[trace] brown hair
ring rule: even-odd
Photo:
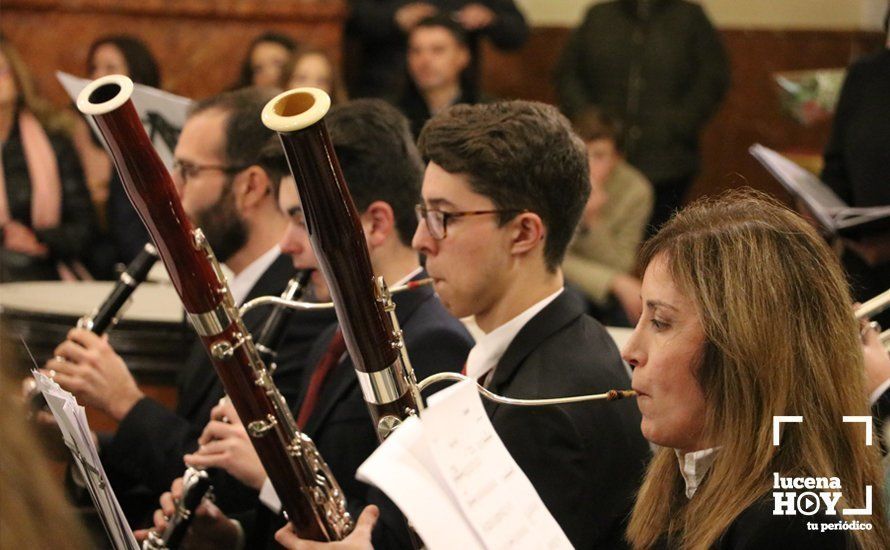
[[[582,140],[586,143],[603,139],[612,141],[618,149],[621,134],[619,122],[614,118],[604,113],[598,109],[590,107],[586,109],[578,115],[572,119],[574,130]]]
[[[57,110],[46,100],[39,95],[30,72],[15,48],[4,38],[0,36],[0,51],[6,58],[9,64],[12,76],[16,86],[18,97],[16,112],[23,108],[27,109],[35,116],[46,131],[50,133],[62,133],[69,136],[73,128],[74,120],[70,114]]]
[[[729,192],[718,198],[698,201],[677,214],[643,247],[641,254],[644,267],[657,257],[666,258],[673,281],[694,302],[706,337],[705,350],[696,377],[706,401],[704,438],[721,447],[704,483],[689,501],[685,496],[674,450],[660,448],[649,466],[628,527],[628,539],[635,548],[647,548],[666,538],[672,547],[699,549],[712,547],[741,513],[769,492],[775,472],[788,477],[839,477],[844,491],[838,507],[864,507],[866,485],[882,486],[877,447],[864,446],[862,428],[843,423],[843,415],[869,415],[861,344],[848,290],[841,268],[824,240],[797,215],[761,193],[748,190]],[[875,491],[872,531],[849,531],[863,550],[888,547],[879,491]],[[780,446],[772,446],[772,421],[776,415],[802,415],[804,423],[785,425]]]
[[[317,55],[323,57],[328,63],[331,69],[331,89],[329,94],[334,105],[345,103],[348,100],[346,88],[340,71],[329,54],[324,49],[312,46],[302,46],[295,51],[282,70],[280,86],[283,90],[291,89],[290,82],[297,66],[302,59],[311,55]]]
[[[419,138],[418,147],[425,160],[433,162],[452,174],[465,174],[473,191],[489,198],[498,209],[514,211],[500,216],[500,222],[505,223],[515,216],[515,211],[529,210],[539,214],[546,228],[544,255],[547,268],[554,272],[561,263],[579,221],[590,191],[589,171],[585,147],[572,130],[568,121],[555,107],[541,103],[524,101],[510,101],[497,103],[470,105],[455,105],[438,114],[425,125]]]
[[[224,151],[219,152],[229,166],[246,168],[260,161],[264,147],[275,134],[262,123],[261,114],[264,107],[277,93],[276,88],[246,87],[209,97],[195,104],[189,112],[189,118],[209,110],[219,110],[227,114],[224,131],[225,135]]]
[[[44,451],[33,437],[25,417],[25,411],[20,399],[9,390],[20,387],[4,371],[0,370],[0,433],[3,443],[0,447],[0,548],[58,548],[85,549],[90,547],[84,528],[75,518],[74,511],[64,497],[59,481],[44,456]]]

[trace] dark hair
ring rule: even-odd
[[[546,266],[553,271],[559,266],[575,230],[590,192],[589,169],[584,145],[574,133],[567,119],[553,106],[527,101],[511,101],[487,104],[452,106],[427,122],[419,138],[419,149],[425,160],[433,162],[452,174],[466,174],[472,190],[489,198],[498,209],[534,211],[539,215],[547,229],[544,252]],[[499,216],[502,224],[513,218],[516,214],[507,213]]]
[[[253,84],[253,70],[251,60],[253,52],[257,45],[261,43],[274,43],[283,47],[291,53],[295,51],[298,45],[293,39],[286,35],[281,33],[271,31],[267,31],[256,37],[250,44],[246,54],[242,62],[237,81],[230,88],[235,89],[252,86]]]
[[[158,65],[153,55],[145,43],[136,37],[128,35],[111,35],[100,38],[93,42],[89,49],[87,60],[90,65],[96,50],[102,45],[111,44],[119,50],[124,58],[128,68],[129,76],[134,82],[157,88],[160,87],[160,73]]]
[[[279,87],[285,90],[291,89],[290,82],[298,64],[304,58],[313,55],[318,55],[325,58],[331,69],[331,88],[329,95],[333,104],[338,104],[343,103],[348,100],[346,89],[341,72],[327,51],[322,48],[311,46],[301,46],[295,50],[289,61],[283,68],[281,77]]]
[[[446,29],[455,39],[458,43],[465,47],[469,47],[469,41],[467,33],[459,23],[450,17],[442,14],[439,14],[427,17],[416,24],[414,28],[410,31],[409,36],[419,29],[424,28],[429,28],[440,27]]]
[[[257,163],[267,174],[270,180],[270,185],[272,192],[272,196],[277,198],[279,191],[282,179],[291,174],[289,166],[280,140],[277,135],[272,135],[260,150]]]
[[[584,110],[573,119],[573,127],[580,138],[586,143],[603,139],[611,141],[615,144],[616,148],[620,148],[620,144],[621,126],[617,119],[595,108],[591,107]]]
[[[423,164],[412,137],[408,121],[396,108],[379,99],[361,99],[333,107],[326,118],[327,127],[351,195],[359,211],[365,211],[372,202],[380,200],[389,204],[394,212],[396,228],[401,242],[406,245],[410,244],[417,226],[414,206],[420,199],[420,187],[423,171]]]
[[[211,110],[221,110],[227,114],[225,125],[225,148],[222,152],[227,165],[235,167],[245,167],[260,163],[264,148],[274,134],[261,122],[261,113],[266,104],[275,96],[276,91],[268,88],[249,87],[220,94],[200,101],[190,110],[189,117]]]

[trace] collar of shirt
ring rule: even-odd
[[[688,499],[691,499],[697,490],[716,457],[716,453],[721,447],[716,447],[687,453],[683,453],[675,448],[675,452],[678,459],[680,471],[685,483],[685,493]]]
[[[884,393],[890,390],[890,379],[888,379],[883,382],[871,393],[870,398],[870,405],[874,406]]]
[[[281,250],[277,244],[268,251],[259,257],[250,264],[240,273],[232,277],[229,281],[229,286],[235,303],[240,306],[259,279],[281,254]]]
[[[564,291],[561,287],[558,291],[533,305],[506,323],[479,338],[475,345],[471,350],[467,358],[466,369],[467,376],[475,380],[487,375],[486,384],[491,373],[513,340],[522,328],[536,315],[554,300]]]

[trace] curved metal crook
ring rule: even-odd
[[[495,403],[518,406],[538,406],[575,403],[600,400],[613,401],[637,396],[633,390],[613,390],[603,393],[556,398],[534,399],[520,399],[504,397],[493,393],[476,382],[477,389],[482,396]],[[441,372],[428,377],[418,383],[418,390],[422,391],[432,384],[444,381],[454,381],[473,380],[466,375],[450,372]]]

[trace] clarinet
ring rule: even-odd
[[[354,363],[359,382],[379,439],[383,440],[405,419],[421,410],[422,402],[395,315],[391,296],[382,278],[375,278],[358,214],[346,185],[323,119],[330,106],[330,97],[317,88],[298,88],[280,94],[266,105],[262,115],[264,124],[278,133],[299,193],[311,243],[329,288],[348,351]]]
[[[214,470],[209,471],[189,466],[183,476],[182,496],[163,533],[150,532],[148,538],[143,544],[143,550],[177,550],[186,534],[198,507],[205,498],[213,499],[211,474]],[[260,331],[255,345],[265,365],[273,365],[286,324],[294,310],[279,304],[273,308]],[[285,300],[298,301],[302,296],[308,283],[312,270],[302,270],[291,279],[280,297]]]
[[[194,228],[186,216],[169,173],[152,146],[132,103],[133,83],[128,77],[111,75],[92,82],[78,95],[78,110],[93,118],[105,140],[128,196],[149,232],[190,320],[207,351],[227,394],[245,425],[254,447],[276,491],[282,500],[283,508],[301,538],[322,541],[340,540],[350,532],[352,524],[341,489],[310,439],[298,430],[289,408],[274,384],[240,316],[219,264],[201,230]]]
[[[158,254],[152,243],[146,243],[142,250],[128,265],[125,271],[121,273],[112,291],[100,305],[88,315],[81,317],[76,324],[77,328],[86,329],[98,335],[102,335],[116,325],[120,318],[122,311],[136,288],[147,279],[148,274],[158,259]],[[36,390],[36,385],[29,395],[32,414],[47,408],[46,402],[41,392]]]
[[[125,271],[121,273],[112,291],[106,299],[91,315],[81,318],[77,324],[78,328],[83,328],[100,335],[116,325],[119,320],[119,313],[137,287],[146,280],[150,271],[158,259],[157,249],[150,243],[146,243],[141,251],[128,265]]]
[[[143,543],[142,550],[176,550],[181,546],[196,511],[198,507],[205,498],[213,500],[210,476],[207,470],[190,467],[187,468],[183,477],[183,497],[176,503],[174,515],[170,519],[163,533],[159,535],[154,531],[150,531],[148,537]]]
[[[277,350],[283,337],[285,327],[294,310],[277,304],[271,311],[257,337],[256,347],[264,363],[274,370],[274,366],[277,355]],[[280,297],[285,300],[294,301],[300,300],[306,289],[312,270],[307,269],[299,272],[291,279]]]

